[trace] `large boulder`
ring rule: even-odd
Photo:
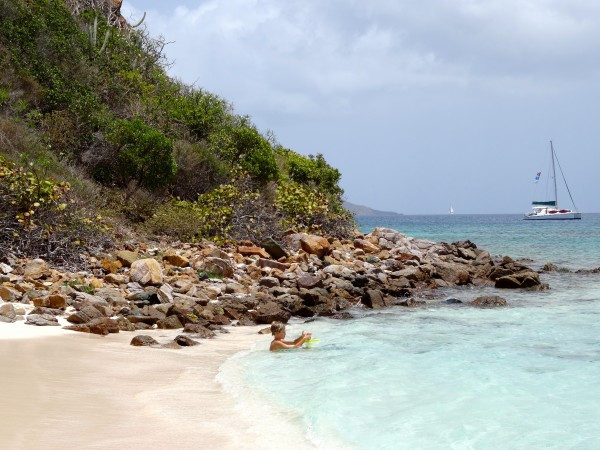
[[[331,248],[328,240],[322,236],[312,235],[304,235],[300,240],[300,245],[303,250],[307,253],[316,255],[317,257],[321,258],[328,254],[331,250]]]
[[[140,259],[133,262],[131,266],[130,277],[131,281],[139,283],[141,285],[160,285],[163,281],[163,275],[161,265],[155,259],[149,258],[144,259]]]

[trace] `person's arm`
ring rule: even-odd
[[[301,335],[292,341],[286,340],[288,341],[281,341],[284,342],[286,344],[290,345],[294,345],[300,342],[303,343],[308,339],[310,339],[312,335],[312,333],[306,333],[303,331]]]
[[[298,348],[302,346],[306,340],[310,339],[310,333],[302,335],[298,338],[293,341],[274,341],[271,343],[270,350],[272,351]]]

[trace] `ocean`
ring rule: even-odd
[[[600,267],[600,214],[585,214],[580,221],[524,221],[520,215],[454,215],[359,218],[360,230],[366,233],[377,227],[393,228],[409,236],[436,241],[454,242],[467,239],[494,255],[509,256],[537,269],[550,262],[565,270],[540,274],[551,290],[536,292],[467,287],[444,290],[440,300],[429,300],[424,308],[395,307],[377,311],[355,310],[356,319],[341,321],[320,318],[307,324],[295,319],[288,326],[288,337],[294,337],[306,329],[320,340],[310,349],[273,353],[267,351],[271,337],[267,336],[250,351],[238,354],[223,365],[218,379],[231,392],[265,438],[265,449],[280,441],[280,448],[364,449],[600,449],[600,274],[575,272]],[[445,296],[467,301],[484,294],[499,294],[509,302],[508,308],[482,309],[444,303]],[[301,430],[306,439],[303,443],[286,440],[285,427]]]

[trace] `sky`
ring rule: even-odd
[[[523,213],[529,211],[531,201],[545,197],[551,139],[577,207],[582,212],[600,212],[600,7],[598,0],[199,0],[124,0],[122,14],[133,24],[146,12],[145,26],[153,37],[163,36],[169,44],[165,48],[170,76],[218,95],[232,103],[237,114],[248,115],[261,132],[272,131],[281,145],[304,155],[321,153],[342,175],[341,183],[346,201],[380,210],[411,214],[447,214],[451,204],[457,214]],[[565,190],[559,187],[559,205],[573,207]],[[541,182],[533,181],[541,170]]]

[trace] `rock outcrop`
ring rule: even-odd
[[[391,306],[422,307],[442,287],[481,286],[503,289],[512,288],[540,289],[547,287],[541,284],[537,272],[509,258],[494,260],[486,251],[479,249],[471,242],[440,243],[412,238],[392,229],[378,228],[371,233],[345,241],[304,234],[286,236],[286,248],[273,241],[262,244],[245,242],[229,247],[220,247],[208,242],[152,248],[143,243],[89,258],[89,271],[76,273],[62,273],[51,268],[42,260],[18,261],[2,265],[3,282],[0,286],[0,321],[13,322],[17,317],[13,304],[36,307],[26,318],[26,324],[41,326],[59,326],[58,317],[63,317],[71,324],[66,327],[76,331],[101,334],[151,329],[180,329],[190,338],[178,338],[169,345],[175,348],[193,345],[193,339],[212,338],[227,325],[269,324],[274,320],[286,322],[293,316],[308,318],[319,316],[346,319],[352,316],[351,308],[382,308]],[[508,303],[499,296],[476,298],[470,305],[482,307],[503,306]],[[132,345],[156,345],[142,335],[132,341]],[[443,304],[462,303],[457,298]]]

